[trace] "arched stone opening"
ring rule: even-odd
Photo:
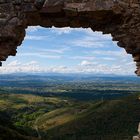
[[[140,10],[140,4],[138,0],[88,0],[84,1],[78,0],[63,0],[58,2],[57,0],[46,1],[44,0],[19,0],[21,1],[16,0],[12,1],[8,0],[0,1],[0,27],[1,31],[0,36],[0,61],[5,61],[9,55],[15,55],[17,46],[19,46],[24,38],[25,34],[25,29],[29,26],[34,26],[39,25],[43,27],[53,27],[51,26],[60,27],[65,27],[80,28],[78,27],[86,28],[90,27],[94,31],[101,31],[105,34],[110,33],[115,41],[118,41],[118,46],[125,48],[126,52],[132,54],[136,63],[137,67],[136,74],[140,76],[140,50],[139,43],[140,35],[139,37],[140,27],[140,16],[139,18],[140,13],[139,8]]]

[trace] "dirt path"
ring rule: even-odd
[[[34,123],[34,127],[33,127],[36,131],[39,139],[41,140],[42,138],[41,134],[40,134],[38,126],[36,125],[38,121],[41,117],[40,115],[35,121]]]
[[[36,131],[38,135],[38,138],[41,140],[42,138],[42,137],[39,131],[38,126],[34,126],[34,128]]]

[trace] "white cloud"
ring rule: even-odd
[[[84,60],[78,65],[83,66],[90,66],[96,64],[98,63],[96,62],[94,62],[94,63],[90,61]]]
[[[70,32],[74,29],[68,27],[66,28],[58,28],[52,27],[52,32],[55,33],[59,34],[59,35],[63,34],[67,34],[72,33]]]
[[[96,41],[97,40],[106,41],[104,40],[108,41],[112,40],[112,38],[111,34],[104,34],[101,32],[97,31],[93,31],[89,28],[85,30],[86,35],[90,37],[94,37]]]
[[[61,54],[71,49],[67,48],[69,47],[65,47],[61,48],[63,47],[59,47],[56,49],[38,49],[37,51],[44,54],[51,54],[49,53],[57,54],[55,53],[60,54]]]
[[[55,59],[59,59],[63,56],[57,55],[53,55],[52,53],[52,55],[48,53],[43,52],[39,52],[37,53],[21,53],[17,55],[20,56],[29,56],[29,57],[33,56],[42,58]]]
[[[86,31],[82,28],[72,28],[68,27],[60,28],[52,27],[51,30],[52,32],[57,34],[60,35],[65,34],[69,34],[73,31]]]
[[[90,48],[103,48],[104,46],[104,44],[97,40],[96,39],[95,41],[93,37],[87,37],[89,36],[79,39],[74,40],[69,43],[73,46],[79,47]]]
[[[16,60],[13,61],[6,65],[9,66],[16,66],[22,64]]]
[[[17,61],[13,61],[4,66],[0,68],[0,72],[1,74],[5,73],[9,73],[26,72],[31,72],[29,73],[38,72],[49,72],[68,73],[83,73],[104,74],[111,74],[126,75],[130,75],[134,74],[134,63],[129,63],[131,62],[121,65],[114,65],[110,66],[106,64],[102,64],[86,60],[81,61],[81,63],[77,65],[69,67],[65,66],[55,65],[57,66],[49,66],[43,67],[38,63],[40,62],[35,61],[31,61],[27,63],[20,63],[20,62],[16,60]]]
[[[67,69],[69,68],[65,66],[55,66],[51,67],[49,69],[49,67],[44,70],[47,72],[53,72],[58,73],[56,72],[62,73],[66,73],[70,70]]]
[[[80,60],[94,60],[96,58],[93,56],[72,56],[70,57],[69,58],[69,59]]]
[[[99,55],[110,56],[117,57],[115,56],[122,57],[126,57],[127,54],[125,50],[123,49],[119,51],[113,51],[105,50],[101,50],[89,51],[91,52],[88,51],[85,53],[89,54],[90,53],[94,55]]]
[[[94,48],[99,49],[107,47],[109,47],[108,44],[109,43],[112,41],[112,38],[110,34],[106,35],[102,35],[102,33],[100,32],[96,32],[92,33],[94,32],[90,30],[92,29],[88,29],[81,31],[81,35],[85,35],[80,37],[79,35],[79,38],[73,39],[67,42],[66,41],[66,45],[77,47],[90,48]]]
[[[30,35],[26,35],[25,38],[25,40],[38,40],[36,41],[40,40],[44,40],[48,39],[48,36],[38,36]]]
[[[24,64],[22,64],[26,66],[37,65],[39,63],[36,61],[31,61],[29,62]]]
[[[90,35],[91,34],[92,36],[93,32],[90,28],[73,28],[67,27],[57,28],[53,26],[54,27],[50,28],[51,32],[55,33],[59,35],[64,34],[68,34],[72,32],[73,31],[83,32],[89,34]],[[35,32],[39,30],[44,29],[44,27],[38,26],[29,26],[26,30],[26,32]]]
[[[65,34],[69,34],[74,31],[79,32],[82,34],[86,34],[86,36],[90,37],[94,37],[97,41],[98,40],[101,38],[104,40],[111,40],[112,38],[111,34],[104,34],[101,32],[94,31],[90,28],[72,28],[68,27],[60,28],[52,27],[51,30],[52,32],[57,34],[60,35]]]
[[[62,57],[58,55],[40,55],[40,57],[44,57],[50,59],[60,59]]]
[[[101,60],[113,61],[117,59],[116,58],[108,57],[101,57]]]
[[[35,32],[39,30],[39,29],[43,29],[42,28],[41,26],[30,26],[25,30],[28,32]]]
[[[11,73],[26,72],[41,72],[42,70],[43,69],[39,67],[41,66],[39,66],[37,61],[33,61],[23,64],[25,63],[20,63],[20,62],[16,60],[17,61],[13,61],[7,64],[7,65],[0,68],[0,72],[1,74],[4,73]]]
[[[133,69],[132,64],[128,69],[128,66],[127,65],[121,66],[123,65],[113,65],[111,66],[103,64],[94,64],[90,65],[82,65],[76,68],[76,72],[78,69],[78,72],[90,73],[94,73],[94,74],[98,73],[105,74],[111,74],[126,75],[130,75],[134,74],[134,67]]]

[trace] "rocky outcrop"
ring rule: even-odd
[[[140,123],[139,122],[138,128],[138,132],[139,134],[137,136],[133,136],[133,140],[140,140]]]
[[[51,26],[60,27],[69,27],[76,28],[81,27],[85,28],[90,27],[94,31],[101,31],[105,34],[111,33],[114,41],[118,41],[118,46],[125,48],[126,52],[133,56],[137,66],[136,74],[140,76],[140,0],[11,0],[0,0],[0,61],[5,61],[9,55],[15,55],[17,46],[19,46],[24,38],[25,34],[25,29],[30,25],[34,26],[39,25],[45,27],[53,27]]]

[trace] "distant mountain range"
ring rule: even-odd
[[[59,81],[59,83],[61,78],[61,81],[67,82],[74,81],[84,81],[84,82],[92,81],[99,82],[97,81],[104,82],[109,82],[109,81],[114,83],[115,82],[121,82],[136,83],[140,83],[140,77],[135,76],[131,75],[130,76],[114,75],[110,75],[102,74],[98,75],[90,74],[69,74],[47,73],[33,73],[35,74],[27,73],[19,73],[15,74],[16,73],[12,74],[1,74],[0,77],[0,84],[3,81],[11,81],[26,80],[24,81],[29,80],[43,80],[47,81],[48,79],[54,81],[60,80]]]

